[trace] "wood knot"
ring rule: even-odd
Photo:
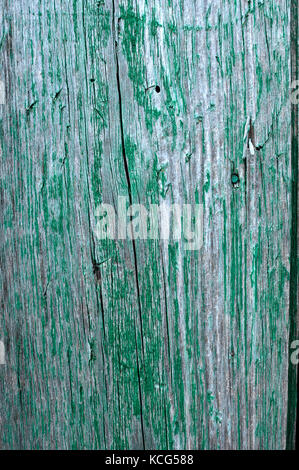
[[[240,181],[240,179],[238,173],[234,172],[233,174],[232,172],[231,178],[231,182],[233,186],[233,187],[237,187],[239,185]]]

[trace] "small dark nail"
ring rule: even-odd
[[[158,85],[155,87],[155,91],[158,93],[160,93],[161,90],[159,86]]]

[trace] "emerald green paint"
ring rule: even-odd
[[[295,436],[297,370],[289,361],[291,343],[297,336],[297,255],[298,117],[289,100],[290,83],[296,78],[297,48],[296,1],[191,0],[151,1],[113,0],[29,0],[25,2],[8,2],[1,18],[0,79],[6,81],[6,104],[0,105],[1,203],[2,222],[0,340],[5,342],[6,365],[0,365],[0,440],[2,449],[293,449]],[[199,251],[185,251],[181,241],[98,240],[94,234],[96,207],[103,202],[115,206],[120,195],[137,204],[195,203],[204,205],[203,246]]]

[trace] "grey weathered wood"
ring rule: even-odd
[[[296,337],[296,301],[290,306],[290,287],[294,285],[294,267],[290,277],[290,259],[296,257],[290,235],[294,229],[294,200],[295,176],[294,132],[289,95],[291,66],[291,10],[298,3],[287,0],[244,1],[202,0],[145,1],[89,0],[1,0],[0,75],[6,86],[6,103],[0,106],[1,145],[1,296],[0,338],[5,342],[6,365],[0,365],[0,439],[2,448],[85,449],[104,448],[123,449],[283,449],[294,444],[296,370],[289,362],[289,341]],[[100,202],[115,204],[119,195],[125,195],[134,203],[202,203],[204,207],[203,246],[199,252],[185,252],[181,243],[169,245],[152,241],[98,241],[94,236],[95,210]],[[239,184],[232,184],[232,173],[239,175]],[[95,269],[94,262],[105,262]]]

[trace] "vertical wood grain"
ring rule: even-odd
[[[5,82],[6,102],[0,106],[1,198],[1,301],[0,338],[5,342],[6,364],[0,366],[0,448],[53,449],[283,449],[294,444],[296,371],[289,369],[289,340],[296,332],[296,309],[290,277],[296,275],[291,235],[296,238],[294,200],[296,155],[289,89],[293,76],[291,64],[291,0],[166,0],[97,0],[1,0],[0,77]],[[182,242],[129,240],[99,241],[95,236],[95,210],[102,201],[116,206],[118,196],[127,196],[129,204],[200,203],[204,206],[203,245],[200,251],[185,251]]]

